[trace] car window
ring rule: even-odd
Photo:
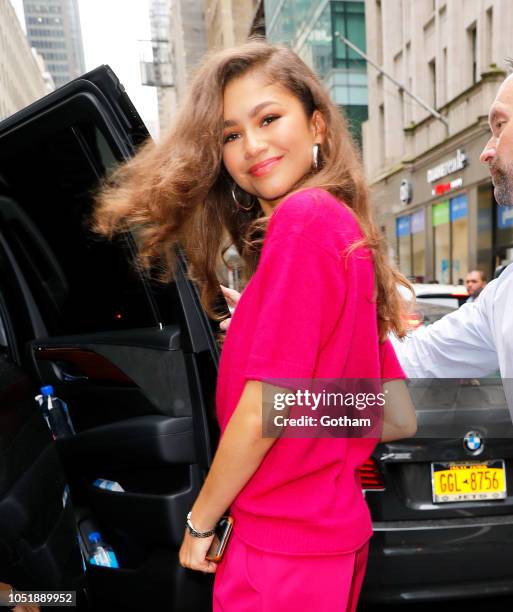
[[[140,276],[129,262],[132,256],[131,247],[127,238],[120,238],[113,242],[106,241],[93,234],[88,227],[93,192],[101,176],[117,162],[106,140],[94,125],[82,123],[53,134],[51,138],[30,142],[2,161],[2,176],[8,187],[8,195],[0,198],[0,229],[13,252],[32,292],[50,336],[153,326],[157,324],[159,316]]]

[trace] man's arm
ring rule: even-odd
[[[401,365],[409,378],[457,378],[461,377],[466,378],[485,376],[494,372],[499,368],[497,352],[493,336],[492,321],[493,303],[496,281],[491,281],[483,291],[476,302],[465,304],[456,311],[445,316],[433,324],[415,332],[401,341],[394,336],[390,338],[395,349]]]

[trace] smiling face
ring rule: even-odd
[[[513,205],[513,75],[505,80],[499,89],[498,93],[489,113],[489,122],[492,134],[480,157],[481,162],[488,165],[494,186],[494,193],[496,201],[501,205]]]
[[[265,214],[270,215],[273,209],[312,168],[312,146],[324,140],[325,124],[320,111],[314,111],[312,117],[308,117],[300,100],[287,89],[277,84],[269,84],[269,79],[259,72],[252,71],[229,82],[224,91],[223,104],[224,126],[223,143],[223,162],[229,174],[241,189],[257,197]]]

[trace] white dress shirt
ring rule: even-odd
[[[391,338],[402,366],[409,378],[471,378],[485,376],[499,369],[502,378],[513,380],[513,263],[503,271],[499,278],[492,281],[481,292],[477,301],[466,303],[454,312],[445,316],[431,325],[415,332],[402,341],[393,336]]]

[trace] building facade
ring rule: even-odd
[[[207,45],[209,49],[220,49],[230,47],[242,43],[246,41],[252,29],[252,26],[261,4],[261,0],[205,0],[205,24],[207,36]]]
[[[85,65],[78,4],[78,0],[23,0],[27,35],[30,45],[36,49],[44,59],[55,84],[58,87],[69,81],[82,75],[85,71]]]
[[[152,53],[150,74],[146,76],[146,84],[156,87],[158,107],[159,127],[159,133],[163,132],[169,125],[176,111],[176,94],[174,78],[172,67],[172,42],[170,38],[170,5],[169,0],[151,0],[150,11],[151,45]]]
[[[169,0],[169,38],[171,45],[170,50],[172,62],[172,70],[178,103],[183,99],[190,76],[201,60],[207,50],[205,30],[204,0]]]
[[[0,0],[0,120],[12,114],[48,93],[46,84],[36,55],[30,47],[14,10],[9,0]]]
[[[361,144],[361,123],[367,119],[367,73],[366,62],[354,51],[348,48],[339,38],[339,34],[343,35],[364,52],[366,48],[365,3],[361,0],[320,0],[316,3],[309,0],[264,0],[267,39],[271,42],[287,44],[321,77],[332,98],[345,114],[355,137]]]
[[[498,88],[505,76],[504,58],[513,55],[513,3],[495,0],[369,0],[366,4],[366,25],[369,57],[441,115],[441,121],[369,65],[369,118],[363,127],[363,147],[366,172],[372,186],[376,211],[402,273],[419,282],[459,283],[469,269],[480,268],[489,278],[497,266],[513,259],[513,209],[498,207],[494,200],[493,189],[487,168],[480,163],[479,156],[490,136],[487,115]]]

